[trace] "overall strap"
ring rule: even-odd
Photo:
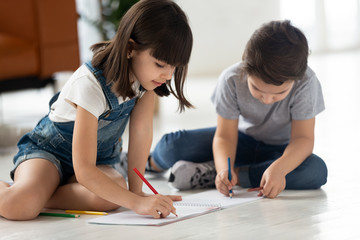
[[[53,103],[57,100],[60,94],[60,91],[58,92],[50,99],[49,104],[49,111],[51,111],[51,107]]]
[[[118,107],[119,105],[117,97],[111,90],[112,83],[106,83],[106,80],[104,76],[103,75],[103,71],[92,66],[91,61],[88,61],[84,63],[87,67],[93,74],[99,82],[101,86],[107,100],[109,104],[110,110],[112,110]]]

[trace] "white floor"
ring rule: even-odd
[[[360,80],[360,51],[350,52],[311,56],[309,64],[315,70],[322,84],[326,102],[326,111],[320,114],[317,120],[315,153],[324,158],[329,168],[328,182],[322,189],[311,191],[285,191],[275,200],[266,199],[236,207],[160,227],[108,226],[87,224],[86,220],[92,217],[83,215],[78,219],[72,219],[41,217],[33,221],[15,222],[0,218],[0,239],[131,239],[238,239],[360,239],[360,232],[358,231],[360,211],[359,171],[360,167],[360,152],[358,136],[360,132],[360,107]],[[177,105],[173,98],[160,100],[160,113],[155,119],[154,143],[167,131],[213,126],[216,122],[216,116],[209,98],[216,83],[216,77],[206,77],[198,78],[190,77],[187,84],[187,95],[196,106],[197,110],[189,110],[180,115],[176,111]],[[47,102],[52,93],[50,89],[0,95],[0,125],[7,125],[14,129],[32,127],[41,116],[47,112]],[[9,180],[8,173],[12,166],[12,156],[16,150],[12,146],[14,137],[8,136],[1,132],[0,142],[10,147],[0,148],[0,179]],[[150,178],[151,183],[163,194],[173,193],[186,195],[194,192],[176,192],[166,184],[166,175],[162,178]],[[17,137],[22,132],[14,130]]]

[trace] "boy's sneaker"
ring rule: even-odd
[[[212,161],[201,163],[195,163],[182,160],[176,162],[171,169],[170,177],[169,178],[169,183],[171,186],[180,190],[186,190],[204,188],[208,188],[215,187],[215,183],[216,171],[214,161]]]
[[[115,164],[114,167],[122,176],[126,179],[128,175],[128,163],[127,152],[121,152],[120,155],[120,162]]]

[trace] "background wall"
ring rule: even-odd
[[[189,77],[186,84],[187,95],[192,103],[196,106],[196,110],[188,110],[185,114],[175,115],[165,121],[159,120],[154,124],[161,133],[189,126],[184,124],[191,118],[190,125],[194,128],[201,126],[215,126],[216,119],[215,112],[209,99],[219,74],[224,68],[240,60],[245,45],[252,33],[265,22],[278,19],[289,19],[297,26],[303,30],[308,39],[312,53],[310,57],[310,65],[318,73],[319,77],[324,84],[324,93],[328,104],[332,100],[336,102],[340,99],[348,99],[347,88],[340,92],[338,80],[341,79],[343,86],[358,90],[356,85],[352,86],[349,82],[358,79],[358,72],[360,45],[360,0],[237,0],[174,0],[182,7],[188,16],[194,37],[194,46],[189,68]],[[42,90],[22,91],[0,95],[0,152],[2,146],[16,143],[18,138],[23,135],[22,130],[28,127],[32,128],[42,116],[48,112],[48,101],[53,94],[53,89],[47,88]],[[81,17],[78,22],[81,62],[91,60],[92,54],[89,49],[91,45],[101,40],[101,35],[91,22],[100,19],[99,0],[76,0],[78,13]],[[170,97],[160,99],[161,114],[176,111],[177,101]],[[71,74],[65,72],[58,75],[59,88],[68,79]],[[8,133],[17,133],[13,136],[5,137]],[[349,73],[354,77],[345,77],[344,74]],[[351,113],[355,111],[341,108]],[[208,119],[205,124],[202,119]],[[330,89],[329,85],[335,85]]]
[[[245,44],[255,29],[259,27],[262,23],[279,18],[280,14],[279,0],[224,0],[220,1],[216,0],[175,0],[187,14],[193,33],[194,39],[194,43],[192,55],[189,67],[189,76],[199,76],[218,75],[226,67],[240,60]],[[78,12],[85,17],[79,21],[79,33],[81,49],[82,61],[90,59],[92,54],[88,49],[91,44],[101,40],[100,36],[96,29],[84,19],[96,21],[99,17],[99,5],[97,0],[77,0]]]
[[[187,15],[193,32],[194,40],[194,45],[189,67],[189,77],[218,76],[223,69],[232,64],[241,60],[242,53],[247,42],[252,33],[264,23],[272,20],[287,19],[291,20],[293,24],[301,29],[308,38],[310,48],[313,54],[358,49],[360,48],[360,0],[348,0],[344,1],[334,0],[220,0],[174,0],[180,5]],[[99,17],[99,0],[76,0],[79,14],[84,17],[79,21],[79,33],[82,61],[90,60],[92,55],[88,49],[91,44],[101,40],[100,34],[86,19],[96,21]]]
[[[265,22],[272,20],[278,20],[280,16],[280,8],[278,0],[226,0],[222,1],[214,0],[178,0],[176,1],[188,15],[194,38],[194,45],[189,70],[189,76],[208,75],[218,75],[225,68],[232,64],[241,60],[242,53],[247,42],[252,33]]]

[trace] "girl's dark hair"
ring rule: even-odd
[[[115,36],[112,40],[95,44],[90,48],[94,53],[92,61],[92,65],[103,70],[103,73],[109,83],[113,83],[113,91],[120,96],[132,98],[135,94],[131,87],[132,84],[130,80],[131,59],[127,58],[129,46],[131,50],[143,51],[151,48],[151,55],[155,58],[168,64],[176,67],[174,73],[174,83],[176,91],[172,88],[170,78],[166,83],[155,89],[156,94],[160,96],[168,96],[171,92],[179,101],[179,110],[182,111],[187,107],[192,107],[191,103],[186,99],[183,93],[184,85],[191,53],[193,41],[192,33],[185,14],[177,4],[170,0],[141,0],[132,6],[123,17],[120,22],[118,30]],[[135,43],[129,42],[131,38]]]
[[[246,74],[255,76],[261,79],[266,83],[276,85],[278,86],[289,80],[298,80],[303,77],[307,68],[307,61],[309,53],[307,40],[303,33],[297,28],[291,25],[290,21],[287,20],[283,21],[273,21],[263,25],[263,26],[254,32],[247,44],[242,59],[243,61],[242,68]]]

